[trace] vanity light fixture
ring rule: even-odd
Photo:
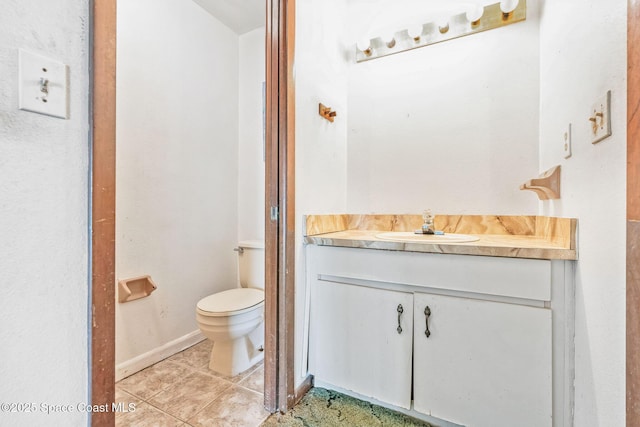
[[[457,38],[523,21],[526,19],[526,0],[502,0],[497,3],[485,6],[474,5],[469,9],[462,13],[420,25],[412,25],[407,29],[394,32],[390,31],[385,35],[367,40],[358,41],[356,51],[356,62],[361,62]]]

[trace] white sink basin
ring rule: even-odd
[[[474,236],[462,234],[448,234],[440,235],[420,234],[416,234],[413,232],[386,232],[375,235],[375,237],[381,239],[401,242],[414,243],[442,244],[455,243],[462,243],[478,241],[480,239]]]

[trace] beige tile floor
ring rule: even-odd
[[[116,413],[116,427],[161,427],[165,426],[198,427],[257,427],[270,415],[263,407],[263,385],[264,369],[262,363],[234,377],[228,377],[216,374],[208,369],[211,343],[208,339],[188,349],[120,381],[116,385],[116,401],[135,404],[135,411]]]

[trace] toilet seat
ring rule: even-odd
[[[201,314],[207,316],[226,316],[235,315],[250,311],[256,308],[260,305],[264,303],[264,291],[260,289],[250,288],[237,288],[217,293],[206,297],[200,300],[197,304],[197,311]]]

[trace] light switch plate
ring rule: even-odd
[[[36,54],[19,49],[19,109],[64,119],[68,119],[68,86],[69,76],[68,66],[61,62]]]
[[[572,154],[571,147],[572,131],[572,127],[571,123],[569,123],[565,132],[564,133],[562,140],[563,148],[563,155],[565,159],[566,159],[570,158]]]
[[[595,144],[603,140],[611,135],[611,119],[610,115],[611,107],[611,91],[607,91],[606,95],[597,100],[592,106],[590,112],[589,122],[591,139],[591,143]]]

